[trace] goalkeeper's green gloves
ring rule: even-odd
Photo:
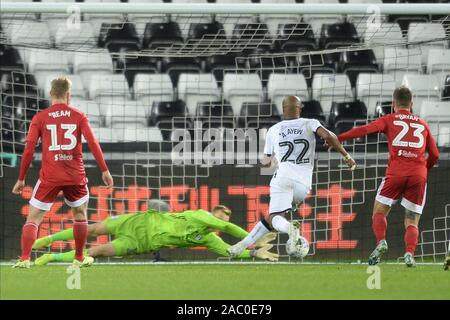
[[[273,262],[278,261],[278,254],[272,253],[269,250],[274,246],[270,245],[267,245],[258,249],[255,249],[251,251],[251,256],[254,257],[264,260],[272,261]]]
[[[269,232],[256,241],[255,246],[256,248],[260,248],[265,246],[269,244],[269,243],[277,238],[277,233],[275,232]]]

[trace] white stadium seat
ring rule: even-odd
[[[125,78],[123,74],[103,75],[92,75],[89,87],[89,95],[90,99],[94,100],[100,103],[100,111],[102,115],[106,115],[108,109],[112,104],[121,105],[126,101],[131,99],[131,95],[129,90],[128,83]]]
[[[28,71],[32,73],[43,71],[64,72],[68,73],[70,70],[68,61],[66,56],[63,51],[48,49],[35,49],[31,51],[28,59]]]
[[[331,108],[332,102],[348,102],[353,100],[353,95],[351,86],[349,78],[344,74],[326,74],[316,73],[313,78],[312,85],[312,95],[313,99],[320,102],[324,113],[327,117],[329,115]]]
[[[101,143],[113,143],[118,142],[115,136],[114,130],[111,130],[111,128],[105,128],[101,127],[99,128],[93,128],[92,127],[95,138]],[[83,137],[83,142],[85,142],[84,138]]]
[[[24,21],[18,21],[21,23],[13,23],[7,31],[11,40],[11,45],[18,46],[22,45],[22,46],[45,47],[51,47],[51,42],[49,30],[47,24],[43,22],[39,22],[26,20]]]
[[[108,51],[104,50],[105,51],[93,52],[76,52],[73,57],[73,72],[80,75],[83,81],[83,85],[87,88],[90,84],[90,79],[92,75],[105,74],[112,74],[113,70],[113,64],[112,59]]]
[[[302,74],[287,74],[273,73],[269,76],[267,88],[268,92],[268,97],[276,106],[281,113],[282,106],[282,102],[285,96],[290,95],[296,95],[303,101],[309,100],[309,94],[307,84],[305,79]]]
[[[446,38],[444,26],[442,23],[420,23],[414,22],[410,24],[408,30],[408,42],[417,42],[426,41],[426,43],[414,46],[414,45],[410,46],[413,48],[416,47],[420,49],[422,53],[422,61],[425,65],[427,62],[428,51],[432,48],[446,48],[446,40],[442,40]]]
[[[147,120],[144,106],[136,101],[130,100],[126,100],[121,103],[117,103],[113,99],[110,104],[104,106],[105,111],[105,126],[108,127],[120,129],[127,128],[141,128],[147,126]]]
[[[102,126],[102,116],[100,115],[100,111],[99,104],[95,101],[77,97],[71,98],[70,105],[78,109],[86,114],[91,125],[93,127],[97,128]]]
[[[229,73],[224,74],[223,87],[223,94],[225,99],[229,101],[233,109],[233,113],[236,115],[240,115],[240,110],[243,102],[262,102],[264,98],[264,94],[262,84],[259,76],[257,73],[243,74]]]
[[[374,53],[378,63],[382,63],[384,59],[384,48],[383,44],[391,46],[401,46],[405,44],[405,39],[403,38],[401,29],[398,23],[387,23],[381,22],[381,24],[369,24],[365,30],[364,35],[364,41],[368,46],[373,47]]]
[[[168,74],[164,73],[165,74],[136,74],[134,82],[134,93],[136,100],[140,101],[145,107],[148,115],[150,114],[151,109],[154,102],[167,101],[173,101],[174,97],[174,90],[172,82]]]
[[[450,147],[450,101],[423,101],[421,107],[420,113],[420,117],[427,121],[429,125],[430,129],[437,141],[438,146],[443,147]]]
[[[117,141],[122,142],[162,142],[163,138],[160,130],[156,127],[136,128],[130,127],[126,128],[113,130],[114,131],[114,135]]]
[[[356,84],[356,94],[358,99],[365,103],[369,116],[373,116],[375,114],[375,110],[377,102],[382,101],[388,101],[392,100],[392,94],[396,87],[395,79],[391,75],[385,74],[359,73]]]
[[[178,89],[178,98],[186,102],[186,105],[191,115],[195,114],[196,109],[199,102],[217,101],[221,99],[220,91],[217,83],[215,77],[211,74],[198,74],[181,73],[179,78],[177,87]]]
[[[404,85],[411,89],[413,94],[413,112],[419,116],[421,112],[421,106],[423,101],[438,101],[440,98],[440,90],[439,83],[437,77],[433,75],[429,75],[405,74],[402,83]]]
[[[403,80],[403,76],[407,73],[415,73],[419,74],[422,70],[421,57],[421,52],[417,49],[408,49],[397,47],[387,47],[384,49],[383,72],[392,75],[395,80],[397,85],[400,85]]]
[[[443,80],[446,75],[450,74],[450,49],[430,49],[428,55],[427,69],[427,73],[437,75],[439,80]],[[444,81],[439,81],[442,82]]]
[[[89,49],[97,45],[96,41],[92,27],[89,23],[82,22],[77,25],[72,26],[68,26],[66,22],[57,25],[56,29],[55,38],[55,46],[58,48],[63,48],[66,50],[79,50],[84,48]]]

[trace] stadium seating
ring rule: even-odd
[[[178,82],[179,77],[181,73],[195,73],[200,74],[201,68],[200,62],[198,58],[190,57],[165,57],[162,61],[162,72],[168,73],[175,87]]]
[[[367,119],[367,111],[366,107],[363,102],[359,101],[354,101],[352,102],[340,102],[342,103],[333,102],[330,112],[329,123],[330,128],[337,134],[345,132],[356,126],[361,125],[366,123]],[[355,139],[356,143],[364,141],[364,138],[359,138]]]
[[[51,81],[59,76],[64,76],[70,79],[72,83],[71,91],[71,95],[72,101],[74,98],[85,99],[87,96],[87,92],[83,86],[80,75],[71,75],[56,73],[47,73],[45,79],[41,82],[38,81],[39,88],[43,91],[43,96],[49,99],[50,97]]]
[[[272,73],[269,78],[268,85],[268,96],[269,100],[273,102],[281,114],[282,101],[286,95],[296,95],[303,101],[309,100],[309,93],[306,81],[302,74],[286,74]]]
[[[440,98],[440,86],[437,77],[433,75],[423,75],[409,74],[405,74],[403,80],[402,84],[405,85],[411,89],[413,93],[413,113],[420,115],[421,109],[422,101],[427,100],[434,101],[438,101]]]
[[[245,59],[240,58],[236,55],[232,54],[228,54],[226,55],[214,55],[207,58],[205,68],[206,72],[211,72],[214,76],[220,86],[222,85],[225,73],[229,72],[233,72],[235,73],[240,72],[244,72],[246,67],[245,64]]]
[[[331,49],[344,46],[348,46],[359,42],[359,38],[357,34],[356,29],[354,25],[348,22],[342,22],[344,23],[325,24],[322,26],[321,35],[319,41],[319,46],[324,49]]]
[[[442,99],[445,100],[450,100],[450,74],[446,76],[443,89],[442,92]]]
[[[92,127],[97,128],[98,128],[103,126],[103,118],[100,113],[100,108],[98,103],[92,100],[88,100],[83,97],[82,97],[76,96],[78,97],[73,97],[70,102],[71,105],[76,108],[85,113],[88,117],[90,123]]]
[[[353,100],[353,95],[351,85],[349,80],[347,76],[343,74],[320,74],[318,73],[314,75],[312,86],[312,99],[319,101],[326,116],[331,112],[331,106],[333,102],[348,102]]]
[[[89,87],[89,98],[96,101],[100,104],[100,111],[102,115],[106,115],[106,112],[110,104],[115,104],[119,105],[127,100],[131,100],[131,95],[129,89],[127,81],[123,74],[119,74],[107,75],[101,74],[99,75],[92,75]]]
[[[179,45],[183,44],[183,39],[180,28],[178,24],[174,22],[163,22],[161,23],[148,23],[145,28],[142,44],[142,49],[152,49],[168,47]]]
[[[306,118],[310,118],[319,120],[323,125],[326,125],[326,118],[324,114],[321,106],[319,102],[315,100],[312,100],[308,101],[304,101],[302,102],[303,106],[301,113],[301,117]]]
[[[11,40],[11,44],[17,46],[29,46],[50,47],[51,45],[50,33],[47,24],[43,22],[39,22],[35,21],[26,20],[19,23],[11,23],[10,27],[7,31],[7,34]]]
[[[225,99],[229,101],[233,108],[234,115],[240,114],[240,110],[243,102],[262,102],[264,98],[264,94],[262,84],[260,79],[258,75],[254,73],[250,74],[242,73],[244,74],[226,73],[224,77],[223,86],[223,95]]]
[[[416,46],[412,46],[412,48],[416,47],[419,48],[422,53],[422,63],[425,64],[427,63],[428,51],[432,48],[445,48],[447,45],[447,41],[443,40],[446,36],[444,28],[441,23],[410,23],[408,30],[408,41],[410,42],[431,41],[425,44],[420,44]]]
[[[184,101],[180,100],[174,101],[167,101],[155,102],[153,103],[150,117],[149,122],[150,126],[154,126],[158,127],[161,131],[162,136],[164,140],[171,140],[171,135],[174,128],[182,128],[189,129],[193,126],[191,120],[188,116],[188,110]]]
[[[253,128],[257,129],[268,128],[277,123],[281,120],[277,107],[273,103],[269,102],[258,103],[248,102],[243,102],[241,110],[237,122],[237,126],[241,128]]]
[[[82,22],[76,27],[69,28],[65,21],[58,24],[56,28],[55,39],[55,47],[67,50],[88,50],[96,47],[97,43],[92,26],[88,23]]]
[[[222,101],[210,102],[199,103],[196,110],[196,115],[195,119],[202,122],[204,128],[235,128],[235,123],[234,116],[232,106],[228,103],[222,103]]]
[[[392,98],[392,94],[395,89],[396,85],[394,79],[391,75],[385,74],[374,74],[360,73],[357,79],[356,88],[356,95],[358,99],[365,103],[368,110],[368,115],[371,116],[375,115],[375,111],[376,107],[378,101],[388,100]]]
[[[444,81],[446,75],[450,74],[450,49],[430,49],[428,53],[427,69],[427,73],[437,75],[439,80]]]
[[[386,47],[384,51],[384,58],[383,65],[384,73],[389,74],[393,76],[397,85],[401,84],[403,80],[403,76],[407,73],[411,74],[414,73],[421,73],[422,69],[421,58],[421,54],[420,50],[416,49],[407,49],[396,47]]]
[[[388,45],[387,49],[388,48],[392,50],[392,46],[401,46],[405,43],[400,26],[396,23],[387,23],[375,24],[369,24],[368,28],[365,30],[364,37],[364,42],[369,46],[373,46],[373,49],[378,62],[383,63],[385,56],[384,48],[383,44]]]
[[[154,103],[155,102],[166,101],[170,101],[174,100],[173,85],[170,78],[167,74],[137,74],[135,79],[134,86],[134,90],[135,98],[144,105],[147,111],[146,114],[150,116],[151,109]]]
[[[146,113],[144,106],[138,102],[130,100],[126,100],[122,103],[119,103],[115,100],[108,105],[104,108],[105,122],[106,127],[110,127],[113,129],[136,128],[142,128],[147,126],[147,122]]]
[[[221,99],[221,94],[215,79],[212,74],[199,74],[181,73],[178,84],[178,98],[186,102],[189,114],[194,115],[196,111],[198,102],[217,101]]]
[[[278,39],[276,43],[279,49],[285,52],[289,52],[308,51],[316,49],[317,45],[315,37],[312,28],[309,24],[302,22],[294,24],[286,24],[280,25]]]
[[[162,135],[159,129],[154,127],[144,128],[140,128],[128,127],[121,130],[113,130],[114,135],[114,139],[120,142],[143,142],[147,143],[150,142],[154,142],[159,143],[163,141]]]
[[[429,125],[431,131],[434,137],[437,137],[437,142],[438,146],[450,146],[450,101],[423,101],[421,106],[420,117],[427,121]]]
[[[9,72],[13,70],[24,70],[24,66],[18,50],[12,47],[2,47],[4,46],[0,47],[0,77],[4,72]]]
[[[338,68],[339,72],[345,73],[349,78],[352,87],[355,87],[356,81],[358,74],[363,73],[376,73],[379,71],[379,67],[377,63],[374,55],[373,50],[353,50],[351,51],[346,51],[341,54],[340,62]]]
[[[99,52],[75,52],[73,60],[73,69],[74,73],[80,75],[83,82],[84,87],[88,88],[90,84],[90,79],[92,75],[107,74],[112,74],[113,70],[113,65],[112,58],[106,50],[99,50]]]

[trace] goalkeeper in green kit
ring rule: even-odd
[[[88,226],[88,235],[92,237],[103,235],[114,235],[114,240],[106,244],[90,247],[85,253],[92,265],[95,257],[125,256],[130,255],[143,254],[157,251],[162,248],[182,248],[200,246],[205,246],[209,250],[221,256],[229,256],[227,250],[230,246],[221,239],[215,232],[220,231],[241,239],[245,238],[248,234],[245,230],[234,224],[229,222],[231,212],[226,206],[220,205],[214,208],[211,213],[203,210],[190,210],[179,213],[159,212],[154,210],[132,214],[124,214],[109,217],[102,221]],[[273,261],[278,261],[278,255],[268,251],[273,247],[268,243],[275,239],[276,235],[272,232],[255,244],[257,249],[243,251],[239,258],[249,258],[253,257]],[[53,241],[73,240],[73,229],[68,229],[36,240],[32,249],[38,249],[50,246]],[[53,254],[45,254],[35,260],[35,266],[41,266],[51,262],[73,262],[75,251]]]

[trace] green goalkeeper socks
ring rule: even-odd
[[[52,261],[61,262],[72,262],[75,258],[75,250],[71,250],[73,251],[65,252],[66,253],[53,254],[53,258]],[[84,251],[84,255],[87,255],[88,251],[87,249],[85,250]]]
[[[51,237],[52,241],[57,241],[72,240],[74,239],[73,230],[71,227],[70,229],[66,229],[50,236],[48,237]]]

